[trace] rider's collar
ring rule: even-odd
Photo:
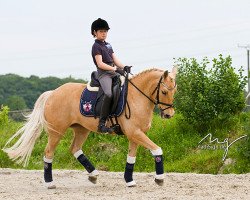
[[[95,42],[102,45],[106,45],[107,43],[104,41],[100,41],[102,40],[95,39]]]

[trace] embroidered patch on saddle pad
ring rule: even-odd
[[[87,87],[83,90],[80,101],[80,111],[83,116],[89,117],[93,117],[95,116],[94,110],[97,99],[97,97],[98,91],[89,91]],[[123,85],[122,88],[120,96],[118,102],[117,107],[115,112],[110,114],[110,116],[120,116],[123,111],[125,104],[125,94],[126,92],[125,85]],[[95,115],[97,116],[99,116],[100,115]]]

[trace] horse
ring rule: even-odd
[[[79,102],[82,92],[85,88],[87,84],[79,83],[67,83],[53,90],[47,91],[40,95],[35,104],[32,112],[27,117],[26,122],[7,142],[3,150],[8,154],[9,158],[24,166],[27,166],[32,151],[36,141],[44,129],[48,135],[48,142],[45,149],[43,158],[44,164],[44,183],[47,189],[52,189],[56,188],[52,176],[52,163],[56,147],[66,131],[69,127],[73,129],[74,137],[70,147],[70,151],[89,173],[88,178],[92,183],[96,183],[99,172],[84,154],[82,150],[82,147],[90,132],[97,132],[98,119],[93,117],[86,117],[80,114],[79,109]],[[131,187],[136,186],[133,176],[134,165],[136,160],[136,153],[138,145],[140,145],[151,151],[154,158],[156,172],[154,179],[158,185],[163,185],[164,181],[163,152],[159,146],[149,139],[146,133],[150,128],[152,120],[154,107],[157,105],[160,110],[162,118],[171,118],[175,113],[173,105],[174,95],[177,89],[175,80],[177,72],[177,68],[173,67],[171,72],[155,68],[148,69],[141,72],[128,78],[127,103],[128,101],[131,113],[129,120],[125,115],[125,111],[118,117],[118,121],[124,134],[129,141],[128,151],[124,175],[126,186]],[[12,140],[20,135],[16,143],[8,149],[7,146]]]

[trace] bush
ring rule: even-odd
[[[1,106],[0,113],[0,126],[2,126],[8,123],[8,114],[9,108],[6,106]]]
[[[249,170],[246,169],[250,169],[250,122],[249,124],[250,118],[250,112],[249,112],[245,114],[247,115],[247,116],[242,127],[244,132],[247,136],[245,139],[240,141],[240,143],[238,143],[237,154],[238,152],[238,160],[237,160],[239,164],[236,169],[238,173],[247,173]]]
[[[193,125],[200,131],[204,131],[208,129],[210,124],[214,121],[214,119],[225,121],[231,116],[241,112],[245,105],[244,92],[244,88],[246,84],[246,77],[243,76],[243,69],[240,67],[239,74],[235,73],[235,68],[232,67],[232,60],[230,56],[224,58],[220,54],[218,59],[214,58],[212,61],[212,68],[209,69],[208,65],[210,64],[209,60],[205,57],[200,63],[194,58],[189,59],[185,58],[179,58],[176,62],[179,67],[177,78],[178,90],[175,97],[175,104],[177,112],[182,113],[185,119]]]

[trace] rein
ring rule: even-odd
[[[167,109],[175,107],[172,105],[174,104],[168,104],[160,101],[159,98],[160,86],[161,84],[169,90],[173,90],[176,86],[176,82],[174,88],[168,88],[168,86],[164,83],[162,81],[162,77],[163,79],[162,75],[157,85],[152,94],[153,95],[156,91],[156,100],[153,100],[148,96],[132,82],[128,77],[128,72],[126,76],[125,76],[128,82],[133,86],[142,94],[155,105],[162,105],[167,106],[167,107],[163,109],[161,107],[160,109],[162,112],[166,110]],[[127,119],[130,119],[131,115],[131,112],[130,107],[127,101],[126,100],[127,107],[128,105],[129,115],[127,115],[126,110],[125,108],[125,115]]]

